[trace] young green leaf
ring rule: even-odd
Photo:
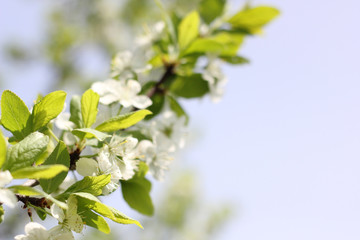
[[[178,30],[178,41],[180,49],[180,50],[184,50],[188,47],[190,43],[196,39],[199,33],[200,18],[198,12],[194,11],[185,16],[184,18],[179,25]]]
[[[250,32],[251,33],[256,33],[261,30],[261,28],[267,24],[281,13],[280,12],[279,10],[275,8],[266,6],[258,6],[260,7],[251,8],[247,8],[243,10],[240,11],[228,20],[228,21],[234,28],[239,29],[243,29]]]
[[[151,216],[154,212],[154,207],[150,195],[151,186],[151,182],[146,179],[145,176],[148,168],[145,163],[141,162],[139,167],[139,171],[135,174],[133,178],[127,181],[121,181],[121,187],[123,196],[125,200],[129,205],[132,208],[145,215]]]
[[[100,96],[91,89],[89,89],[82,95],[81,102],[81,111],[82,117],[85,127],[85,128],[89,128],[95,123],[97,114],[98,112],[98,105]]]
[[[78,205],[78,212],[82,219],[84,223],[85,224],[107,234],[111,233],[110,232],[110,228],[104,218],[99,215],[95,213],[91,210],[87,208],[85,208],[80,205]]]
[[[73,122],[78,128],[83,128],[84,126],[81,110],[81,97],[76,95],[72,97],[70,104],[70,118],[69,120]]]
[[[60,199],[65,198],[71,194],[73,193],[82,192],[90,193],[91,194],[97,196],[102,194],[102,190],[110,181],[111,177],[110,173],[109,175],[91,176],[86,176],[86,177],[70,186],[67,190],[58,197]]]
[[[92,194],[80,192],[79,193],[75,193],[71,195],[74,196],[78,199],[78,205],[91,209],[104,217],[106,217],[110,219],[115,222],[123,224],[135,224],[140,227],[142,228],[141,224],[137,221],[130,218],[125,215],[117,210],[102,203],[94,196]]]
[[[14,179],[19,179],[27,178],[32,179],[49,179],[54,177],[60,173],[63,172],[67,172],[68,170],[69,169],[65,166],[60,164],[57,164],[53,165],[45,165],[33,167],[30,167],[22,168],[11,173]]]
[[[244,35],[240,33],[228,31],[223,31],[211,37],[212,40],[222,45],[223,46],[223,50],[218,54],[221,56],[235,56],[237,53],[244,39]]]
[[[237,32],[227,31],[224,30],[208,38],[196,39],[182,55],[185,56],[192,54],[199,54],[212,53],[221,56],[234,56],[237,54],[238,50],[242,43],[244,38],[243,34]]]
[[[44,197],[49,200],[63,209],[68,209],[67,204],[56,199],[52,196],[38,189],[31,187],[20,185],[15,185],[8,188],[10,189],[15,193],[27,196],[39,196]]]
[[[203,20],[208,24],[209,24],[215,19],[223,14],[224,8],[226,1],[227,0],[203,0],[201,2],[200,1],[199,12]]]
[[[246,64],[250,62],[249,60],[241,56],[231,56],[227,57],[225,56],[220,58],[228,63],[235,65],[242,64]]]
[[[46,166],[51,166],[56,164],[56,165],[60,164],[67,168],[69,168],[70,164],[70,157],[66,146],[63,141],[59,141],[58,145],[56,147],[50,155],[45,161],[43,165]],[[51,193],[55,191],[67,176],[67,172],[61,172],[54,177],[50,179],[41,179],[40,181],[40,185],[43,189],[46,192],[50,194]]]
[[[81,139],[88,138],[95,138],[99,140],[99,141],[103,141],[107,138],[112,136],[107,134],[106,134],[102,132],[92,129],[88,128],[83,128],[79,129],[74,129],[72,132],[73,134],[77,136]]]
[[[4,163],[6,159],[6,152],[7,148],[6,141],[1,130],[0,131],[0,170],[1,168]]]
[[[176,95],[180,97],[187,98],[195,98],[204,96],[205,94],[209,92],[209,89],[208,82],[203,79],[201,75],[202,74],[195,74],[186,77],[178,76],[176,79],[172,84],[170,88],[170,91],[174,93]]]
[[[219,54],[224,50],[224,46],[220,43],[213,39],[209,38],[199,38],[192,42],[188,48],[187,48],[183,54],[184,56],[196,53],[200,54],[209,53]]]
[[[12,172],[22,168],[31,166],[41,155],[46,149],[49,142],[49,137],[43,134],[38,132],[34,132],[28,136],[18,143],[9,148],[7,154],[7,160],[4,165],[3,168]]]
[[[96,130],[104,132],[112,132],[130,127],[134,125],[138,122],[144,119],[144,117],[150,114],[152,114],[149,110],[143,109],[144,110],[140,110],[122,115],[117,116],[109,119],[98,126],[97,125]]]
[[[27,107],[23,101],[14,93],[8,90],[5,90],[2,95],[1,100],[1,124],[15,136],[17,140],[21,140],[27,136],[30,132],[29,121],[30,113]]]
[[[35,131],[47,125],[50,121],[58,116],[61,112],[63,110],[66,97],[66,93],[63,91],[56,91],[51,93],[50,93],[43,98],[42,97],[41,101],[36,104],[35,105],[32,112],[33,124],[33,131]]]

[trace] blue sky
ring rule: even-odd
[[[204,194],[212,202],[228,201],[236,205],[236,216],[220,235],[218,239],[231,239],[258,240],[269,239],[280,240],[321,239],[334,240],[341,239],[354,240],[360,238],[360,153],[359,149],[360,143],[360,70],[358,58],[360,54],[359,9],[360,3],[354,0],[332,1],[293,1],[273,0],[253,2],[277,6],[282,12],[282,16],[266,28],[263,36],[247,40],[240,53],[251,59],[251,64],[240,68],[226,67],[225,71],[229,78],[226,94],[222,102],[213,105],[208,99],[184,103],[192,119],[190,128],[202,133],[184,152],[183,161],[198,172]],[[15,1],[20,3],[2,2],[2,9],[13,9],[0,12],[0,44],[8,36],[15,34],[32,39],[33,34],[40,34],[38,26],[42,24],[38,13],[42,6],[26,1]],[[16,92],[30,103],[39,89],[44,91],[43,83],[50,74],[40,67],[33,70],[20,71],[11,73],[11,81],[6,80],[6,87]],[[240,5],[240,1],[233,1],[233,6]]]

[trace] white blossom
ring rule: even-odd
[[[116,190],[119,186],[119,180],[127,180],[132,178],[138,168],[138,162],[137,158],[138,154],[136,146],[138,142],[137,138],[129,137],[124,138],[117,136],[113,136],[109,144],[104,146],[98,153],[97,162],[93,159],[85,158],[81,158],[77,163],[77,170],[81,175],[86,176],[94,176],[107,174],[111,174],[111,182],[103,188],[103,194],[106,195]]]
[[[69,120],[70,118],[70,113],[66,112],[61,112],[57,117],[54,122],[57,128],[62,130],[71,131],[75,128],[75,124],[71,121]]]
[[[131,51],[124,51],[116,54],[112,61],[111,68],[111,75],[109,76],[114,77],[120,75],[128,71],[136,73],[136,74],[145,72],[151,69],[151,65],[148,64],[140,67],[136,66],[134,56]]]
[[[221,99],[224,93],[224,88],[227,82],[227,78],[226,77],[221,70],[219,63],[216,59],[210,56],[210,60],[202,75],[203,79],[207,81],[208,81],[209,86],[210,90],[210,96],[213,102],[219,102]]]
[[[5,185],[9,184],[12,180],[13,178],[11,174],[8,170],[4,171],[0,171],[0,202],[12,208],[16,206],[17,199],[15,195],[11,190],[4,188]]]
[[[174,112],[170,111],[165,111],[156,121],[152,122],[151,130],[151,134],[153,138],[157,145],[165,146],[163,148],[167,147],[169,152],[174,152],[178,149],[184,148],[186,137],[184,130],[186,121],[185,116],[178,117]]]
[[[135,170],[137,170],[138,161],[136,160],[137,156],[136,146],[138,142],[137,138],[129,137],[124,138],[116,136],[113,136],[111,140],[109,145],[108,145],[103,148],[104,156],[106,158],[111,162],[115,162],[119,168],[121,175],[121,179],[126,180],[132,178],[135,173]]]
[[[145,95],[138,95],[141,90],[141,86],[139,82],[131,79],[126,81],[118,81],[113,79],[109,79],[103,82],[97,82],[93,84],[91,88],[100,95],[100,103],[105,104],[103,105],[108,105],[115,102],[119,102],[123,106],[126,108],[131,106],[135,107],[139,109],[144,109],[152,104],[150,98]]]
[[[59,225],[49,230],[50,236],[51,234],[51,239],[57,240],[74,239],[72,232],[73,231],[80,233],[82,232],[84,224],[80,216],[77,212],[77,199],[74,197],[70,197],[67,202],[68,206],[68,210],[64,210],[57,206],[58,205],[53,204],[50,209],[52,216],[58,220]]]
[[[25,233],[26,235],[23,234],[15,236],[14,240],[49,240],[50,238],[50,234],[46,229],[45,227],[38,223],[34,222],[29,222],[29,223],[25,225]]]
[[[149,167],[149,171],[151,175],[153,175],[155,179],[159,180],[163,180],[165,171],[168,170],[168,167],[173,159],[168,153],[166,150],[162,149],[162,145],[157,145],[152,142],[148,140],[143,140],[139,143],[138,148],[140,158],[144,160]]]
[[[145,33],[141,36],[136,39],[136,43],[140,46],[142,47],[146,47],[150,45],[161,38],[161,34],[163,33],[165,28],[165,23],[162,21],[156,22],[153,26],[145,28]]]
[[[112,61],[112,76],[115,76],[120,74],[126,70],[131,68],[131,66],[133,55],[130,51],[124,51],[116,54]]]

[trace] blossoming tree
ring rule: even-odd
[[[189,118],[179,102],[180,98],[190,99],[203,97],[209,95],[214,102],[219,101],[223,95],[226,78],[221,69],[220,63],[237,64],[248,63],[246,58],[236,55],[245,37],[259,33],[265,25],[278,15],[278,10],[265,6],[252,7],[246,6],[232,16],[225,12],[225,0],[203,0],[197,9],[183,16],[168,12],[162,8],[163,20],[147,28],[146,32],[136,40],[137,47],[134,52],[124,51],[116,54],[111,63],[111,72],[107,80],[93,83],[91,87],[80,96],[72,96],[68,108],[65,107],[67,93],[63,91],[56,91],[37,98],[30,110],[16,94],[8,90],[3,92],[1,98],[1,125],[12,135],[6,139],[0,131],[0,215],[2,220],[5,216],[3,205],[14,209],[19,201],[28,212],[30,221],[25,227],[25,234],[16,236],[15,239],[74,239],[72,232],[81,233],[85,224],[105,233],[111,232],[105,218],[121,224],[134,224],[142,227],[139,222],[127,216],[120,211],[102,203],[98,197],[109,195],[120,187],[124,199],[130,207],[145,215],[151,216],[154,212],[153,204],[150,195],[151,183],[147,178],[148,173],[158,180],[162,180],[173,159],[173,154],[185,145],[185,129]],[[48,230],[40,224],[32,221],[32,212],[36,212],[42,221],[51,216],[58,221],[58,225]],[[13,179],[26,179],[22,185],[10,184]],[[79,180],[73,176],[82,176]]]

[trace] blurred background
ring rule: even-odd
[[[225,96],[219,104],[213,104],[208,98],[201,101],[183,101],[185,108],[191,117],[188,144],[177,158],[164,182],[154,182],[152,194],[157,211],[153,218],[144,218],[126,206],[125,202],[119,203],[120,196],[115,193],[106,202],[143,223],[145,231],[132,226],[116,226],[110,239],[232,239],[256,240],[271,239],[277,240],[324,239],[331,240],[344,239],[353,240],[360,238],[360,148],[360,69],[358,57],[360,53],[360,33],[357,25],[360,21],[359,9],[360,3],[355,0],[331,1],[299,1],[265,0],[251,2],[255,5],[265,4],[281,9],[281,16],[269,25],[262,36],[247,39],[240,53],[251,60],[250,64],[239,67],[225,67],[225,72],[229,79]],[[143,24],[158,21],[159,13],[153,1],[143,0],[115,1],[107,0],[45,1],[14,0],[0,2],[0,90],[9,89],[17,93],[29,106],[39,92],[44,94],[56,88],[66,89],[73,93],[79,93],[93,81],[107,78],[111,56],[118,50],[131,49],[134,36],[142,31]],[[167,7],[186,12],[196,4],[196,0],[170,0],[165,2]],[[1,227],[0,239],[12,230],[11,219]],[[229,2],[230,11],[237,11],[246,2],[234,0]],[[13,222],[26,215],[25,211],[17,214]],[[22,224],[12,236],[24,231]],[[91,237],[79,235],[79,239]],[[100,236],[92,235],[95,240]]]

